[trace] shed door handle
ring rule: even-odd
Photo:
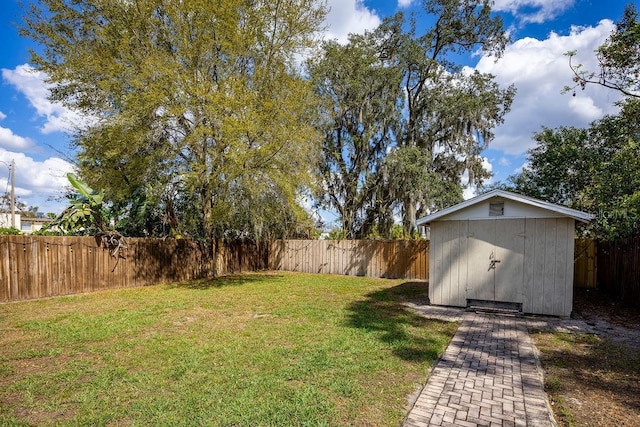
[[[495,253],[492,251],[489,258],[490,262],[489,269],[488,267],[488,271],[496,268],[496,264],[501,262],[501,261],[495,258]]]

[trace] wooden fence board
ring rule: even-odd
[[[8,242],[4,241],[5,242],[0,242],[0,302],[6,302],[10,300],[11,292],[11,285],[9,265],[10,260],[9,257]]]
[[[429,275],[429,242],[424,240],[410,241],[367,241],[281,240],[266,242],[216,241],[210,246],[184,240],[130,238],[124,259],[114,259],[90,237],[8,236],[0,236],[0,302],[16,301],[28,299],[173,282],[265,269],[346,275],[427,280]],[[602,261],[608,268],[598,266],[597,276],[601,283],[618,283],[617,291],[640,299],[640,239],[632,244],[627,242],[622,245],[603,244],[603,254],[595,253],[596,245],[576,240],[576,286],[580,286],[596,277],[595,260]],[[583,261],[578,262],[581,249],[587,247]]]
[[[640,303],[640,237],[625,239],[609,242],[598,242],[597,249],[597,270],[598,286],[604,290],[618,297],[624,304],[637,307]]]
[[[129,248],[125,252],[123,260],[111,257],[106,249],[99,247],[93,237],[17,236],[0,236],[0,302],[7,302],[62,295],[84,293],[93,291],[182,281],[244,271],[262,270],[267,268],[269,244],[265,243],[239,242],[223,242],[214,247],[207,247],[194,242],[156,239],[127,239]],[[216,265],[216,248],[220,248],[221,264]]]
[[[278,240],[270,243],[268,266],[273,269],[287,271],[375,277],[402,278],[421,280],[428,280],[428,241],[383,241],[347,240],[334,241],[330,240]]]
[[[35,248],[36,252],[37,265],[38,271],[35,280],[40,286],[40,293],[50,297],[51,293],[51,275],[49,271],[51,263],[46,250],[46,246],[44,241],[37,239],[34,243],[33,247]]]
[[[597,242],[593,239],[575,239],[574,260],[574,287],[585,288],[595,288],[597,285],[597,275],[596,271],[597,261]]]

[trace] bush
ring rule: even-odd
[[[39,230],[33,232],[32,235],[39,236],[62,236],[65,234],[60,231],[52,230],[46,227]]]
[[[0,235],[18,235],[22,234],[21,231],[15,228],[11,227],[0,227]]]

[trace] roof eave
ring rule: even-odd
[[[428,225],[432,221],[436,220],[462,209],[495,197],[501,197],[506,199],[515,201],[558,213],[564,216],[569,217],[584,223],[587,223],[594,219],[593,215],[569,208],[513,193],[502,190],[494,190],[483,194],[427,216],[419,219],[415,221],[416,226]]]

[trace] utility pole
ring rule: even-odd
[[[15,174],[15,161],[16,160],[12,159],[10,167],[11,185],[11,196],[10,194],[11,200],[10,199],[11,209],[11,220],[12,228],[16,228],[15,219],[15,186],[14,182]]]

